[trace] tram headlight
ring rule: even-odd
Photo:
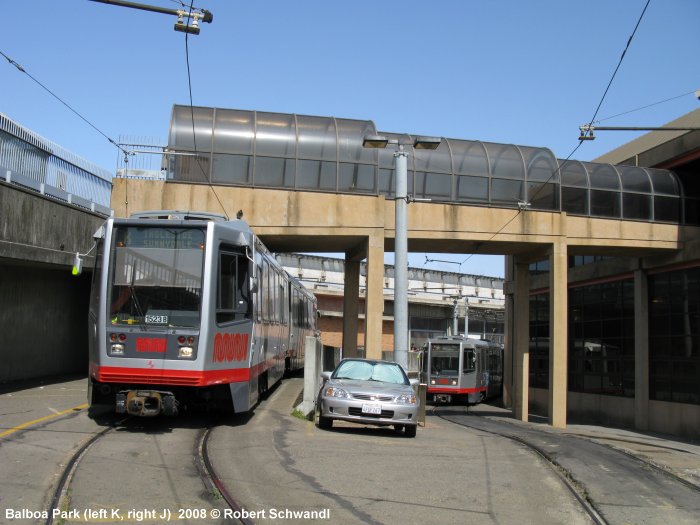
[[[436,383],[436,379],[432,378],[431,379],[430,383],[433,385],[437,384]]]
[[[457,385],[457,381],[456,379],[452,379],[451,381],[451,385],[455,386]]]
[[[112,344],[110,348],[110,355],[114,355],[112,356],[119,355],[124,355],[124,345],[122,344]]]
[[[349,397],[348,393],[344,390],[339,388],[329,387],[327,387],[324,393],[326,397],[344,398],[348,398]]]
[[[179,347],[178,358],[184,358],[182,359],[192,358],[194,354],[193,347],[187,346],[181,346],[183,347]]]
[[[416,396],[414,395],[409,395],[405,394],[403,395],[397,396],[395,400],[395,403],[400,404],[416,404]]]

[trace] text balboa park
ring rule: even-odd
[[[88,509],[82,510],[74,509],[70,510],[52,509],[52,511],[45,510],[13,509],[7,508],[5,512],[5,520],[47,520],[50,515],[53,519],[68,520],[84,520],[109,518],[123,521],[122,511],[118,509]],[[210,511],[212,516],[221,517],[225,519],[249,519],[290,520],[294,519],[315,520],[330,520],[330,509],[314,510],[294,510],[286,508],[281,509],[272,508],[253,511],[245,509],[236,510],[228,509],[221,511],[214,509]],[[129,519],[133,518],[137,521],[141,521],[145,518],[161,518],[165,521],[170,521],[171,514],[170,509],[164,509],[160,514],[155,510],[130,510],[126,515]],[[207,517],[206,511],[202,510],[204,514],[196,517]],[[187,513],[181,509],[180,514]]]

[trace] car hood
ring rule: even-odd
[[[402,385],[376,381],[351,380],[347,379],[332,379],[326,382],[326,386],[331,386],[345,389],[354,392],[360,391],[368,393],[379,393],[396,396],[403,394],[414,394],[413,388],[409,385]]]

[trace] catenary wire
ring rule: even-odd
[[[592,124],[596,124],[602,122],[618,117],[659,105],[663,103],[678,99],[693,94],[697,91],[694,90],[689,92],[678,95],[633,109],[629,110],[613,115],[593,121]]]
[[[192,91],[191,69],[190,68],[189,52],[188,39],[189,33],[185,31],[185,41],[186,61],[188,84],[190,106],[192,127],[193,141],[195,157],[196,163],[205,179],[208,183],[211,190],[228,220],[228,214],[222,202],[208,178],[206,172],[202,166],[199,158],[196,140],[196,136],[194,118],[194,111]],[[194,2],[193,0],[189,5],[190,12],[192,11]],[[186,25],[189,27],[189,17]]]
[[[21,72],[25,74],[33,81],[57,100],[82,120],[106,139],[126,156],[130,155],[131,153],[123,148],[115,141],[107,135],[65,101],[56,94],[45,85],[27,71],[18,63],[0,50],[0,55],[5,58],[8,62]]]
[[[627,52],[651,0],[647,0],[644,8],[630,36],[613,73],[590,121],[592,125],[603,103]],[[562,163],[558,163],[558,166],[544,183],[542,183],[532,196],[528,196],[526,203],[531,202],[562,169],[582,144],[581,140],[566,158]],[[489,238],[486,242],[490,242],[498,235],[522,213],[523,209],[518,209],[513,217],[506,222],[502,227]],[[466,263],[478,252],[478,245],[477,250],[459,264],[460,269]],[[432,261],[426,257],[426,263]]]
[[[629,38],[616,67],[599,103],[589,124],[592,124],[596,117],[612,84],[621,65],[639,26],[649,5],[652,0],[647,0],[644,9],[643,9],[632,33]]]
[[[627,52],[651,0],[647,0],[643,10],[628,40],[615,69],[608,83],[592,117],[589,126],[593,123],[603,103]],[[557,169],[553,171],[552,175],[542,184],[538,188],[532,196],[528,196],[527,202],[533,200],[562,169],[577,149],[581,146],[583,142],[579,140],[578,144],[568,156],[564,162],[560,164]]]

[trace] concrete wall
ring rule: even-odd
[[[572,422],[613,426],[631,428],[635,428],[635,402],[634,398],[607,396],[572,392],[568,392],[568,413]]]
[[[0,383],[83,372],[87,372],[88,360],[87,317],[90,289],[90,273],[87,269],[80,277],[71,276],[71,268],[75,252],[87,253],[93,243],[92,234],[104,221],[103,217],[70,205],[61,203],[4,183],[0,183],[0,301],[0,332],[2,339],[0,346]],[[85,258],[85,268],[92,268],[92,258]]]
[[[655,432],[680,435],[693,439],[700,439],[700,406],[696,405],[679,403],[672,403],[660,401],[649,401],[649,430]]]
[[[635,398],[627,398],[568,392],[567,405],[567,412],[571,423],[604,425],[625,428],[635,428]],[[648,414],[649,426],[647,431],[676,435],[692,439],[700,439],[700,406],[691,404],[665,402],[648,400]],[[546,417],[548,412],[548,391],[544,389],[538,389],[530,388],[529,393],[529,413],[535,415]]]
[[[0,181],[0,259],[5,258],[27,262],[42,263],[70,268],[76,251],[84,253],[89,250],[93,243],[92,235],[106,219],[102,216],[80,208],[44,197],[36,193]],[[84,261],[88,267],[92,267],[92,259],[88,258]]]
[[[62,268],[57,269],[44,267],[0,263],[0,332],[3,336],[3,342],[0,346],[0,383],[87,371],[88,359],[87,319],[90,287],[90,275],[85,273],[79,277],[72,276],[69,270]]]

